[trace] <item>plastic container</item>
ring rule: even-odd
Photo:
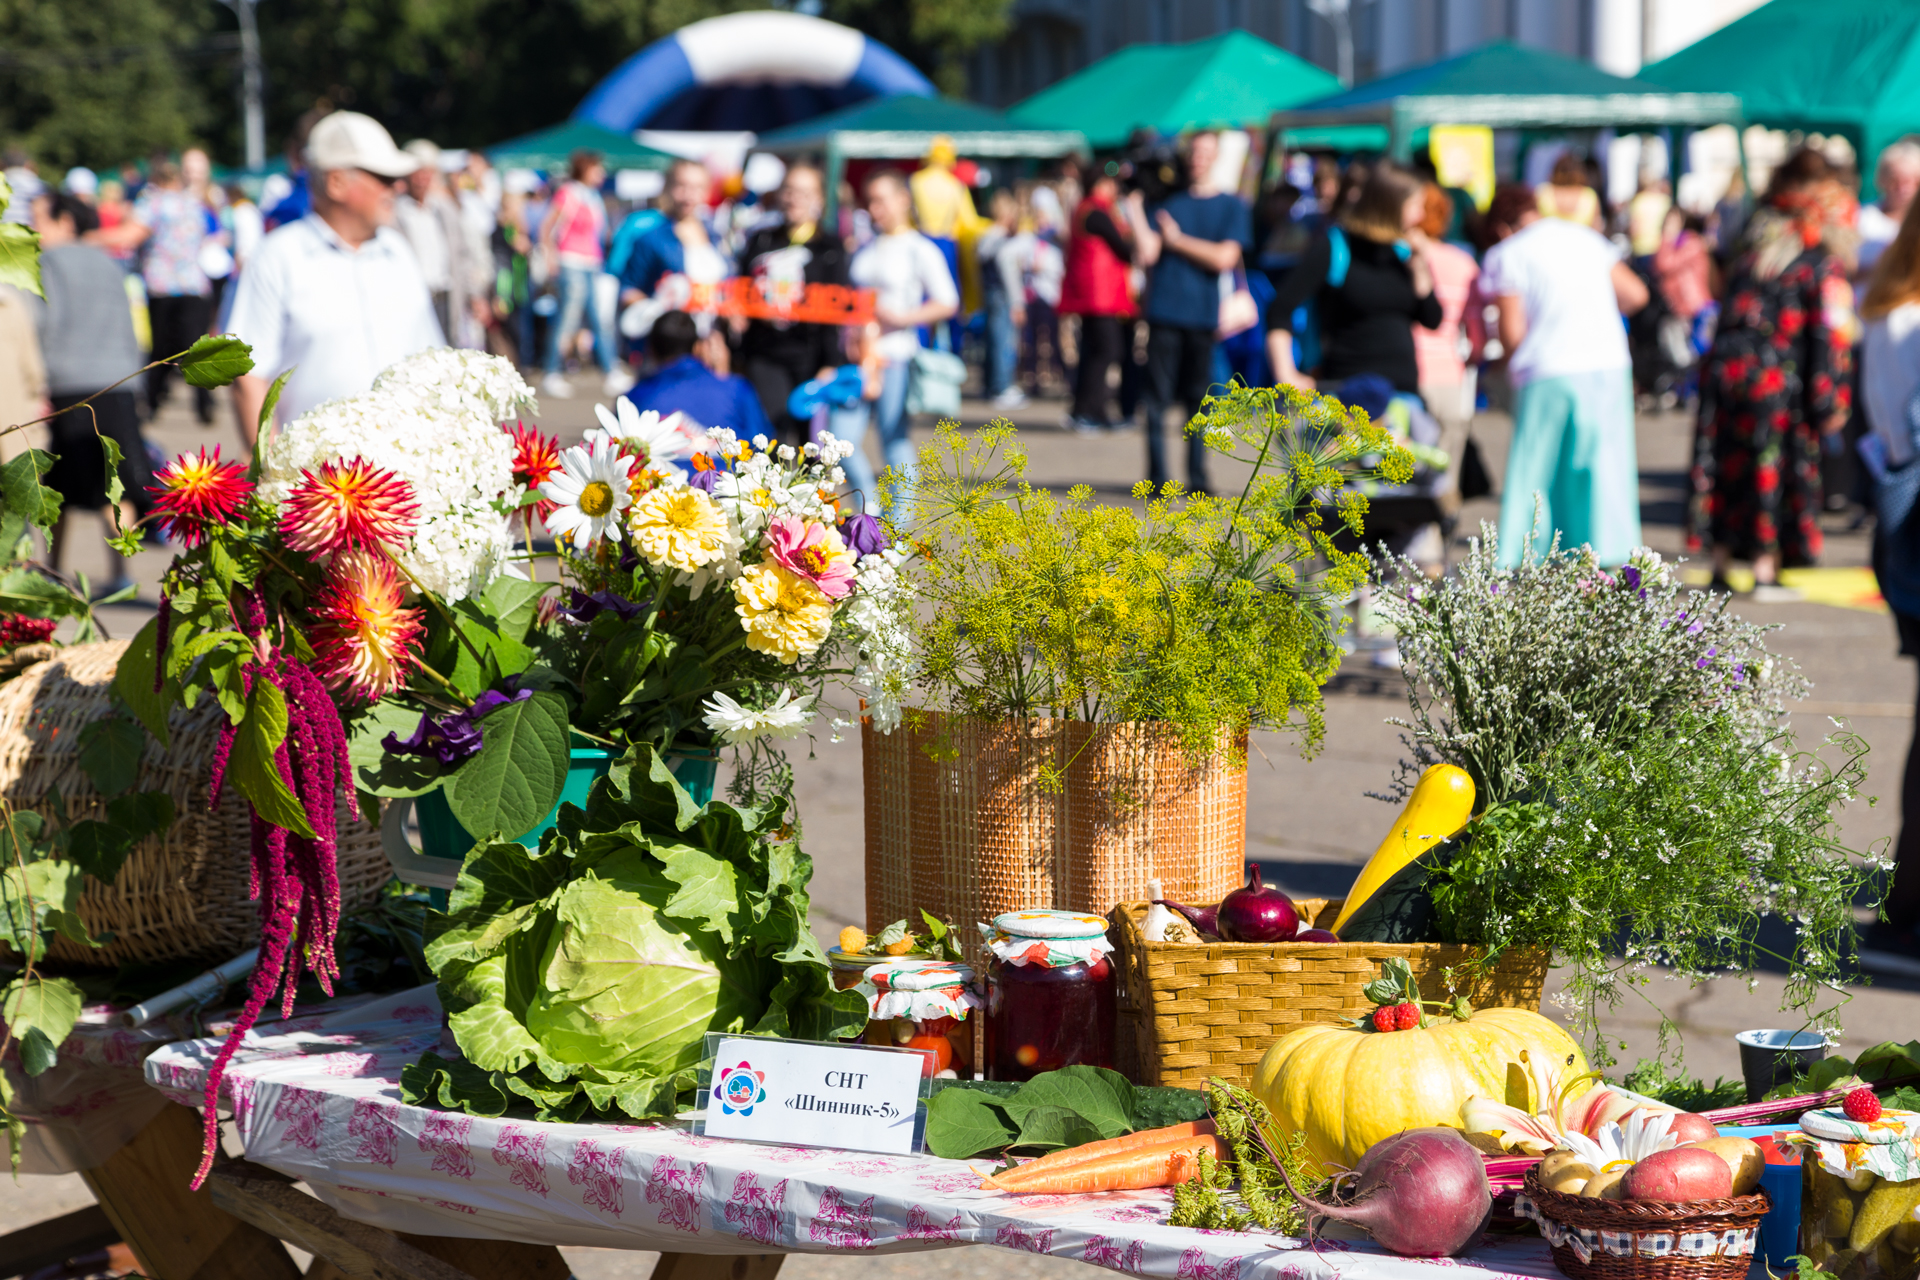
[[[1718,1130],[1721,1135],[1747,1138],[1760,1146],[1765,1160],[1759,1187],[1769,1196],[1772,1207],[1760,1223],[1758,1255],[1775,1274],[1785,1275],[1789,1271],[1787,1260],[1800,1252],[1799,1240],[1802,1176],[1801,1148],[1782,1140],[1800,1131],[1793,1123],[1739,1126],[1721,1126]]]
[[[1788,1083],[1826,1055],[1829,1041],[1818,1032],[1783,1030],[1750,1030],[1736,1033],[1748,1103],[1760,1102],[1777,1085]]]
[[[980,926],[991,956],[987,973],[984,1029],[986,1078],[998,1081],[1025,1081],[1040,1073],[1078,1064],[1114,1067],[1116,979],[1104,917],[1074,912],[1036,909],[1002,914],[990,925]]]
[[[1920,1112],[1889,1111],[1871,1123],[1850,1121],[1838,1107],[1806,1112],[1799,1133],[1791,1139],[1802,1151],[1802,1188],[1799,1251],[1838,1280],[1911,1280],[1920,1274],[1920,1222],[1914,1215],[1920,1207]]]
[[[868,997],[870,1020],[863,1038],[869,1044],[920,1049],[929,1052],[923,1076],[971,1076],[973,1066],[973,1025],[968,1018],[983,1003],[973,989],[974,971],[966,965],[926,959],[894,959],[868,966],[857,989]]]

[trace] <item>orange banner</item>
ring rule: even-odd
[[[813,323],[846,326],[863,325],[874,319],[874,291],[834,285],[771,283],[758,289],[748,277],[732,277],[718,284],[693,284],[688,311],[797,323]]]

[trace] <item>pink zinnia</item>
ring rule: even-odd
[[[851,593],[855,574],[855,558],[833,527],[803,520],[791,515],[781,515],[772,522],[768,536],[769,555],[776,563],[817,586],[829,599],[840,599]]]

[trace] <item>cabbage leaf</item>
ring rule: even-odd
[[[705,1033],[716,1030],[823,1040],[857,1035],[867,1023],[866,1001],[856,992],[835,990],[827,959],[806,925],[811,860],[788,838],[784,801],[762,809],[695,803],[651,747],[642,745],[595,783],[584,809],[567,804],[537,851],[502,841],[478,846],[467,856],[445,914],[434,918],[426,951],[461,1059],[428,1052],[402,1073],[406,1101],[494,1116],[530,1108],[537,1119],[571,1122],[615,1113],[639,1120],[666,1117],[690,1102]]]

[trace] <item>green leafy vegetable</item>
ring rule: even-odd
[[[1208,1113],[1207,1095],[1193,1090],[1133,1086],[1117,1072],[1081,1064],[1042,1074],[1023,1084],[978,1081],[955,1083],[936,1082],[928,1110],[926,1137],[929,1150],[944,1158],[958,1159],[1015,1148],[1054,1149],[1204,1118]]]
[[[868,1016],[859,993],[835,991],[826,958],[806,926],[811,859],[773,837],[787,822],[782,802],[766,810],[695,804],[651,748],[642,746],[595,783],[584,810],[568,804],[538,851],[500,841],[477,846],[463,865],[446,914],[435,922],[426,949],[464,1063],[428,1054],[402,1074],[407,1100],[494,1116],[527,1105],[541,1119],[570,1121],[606,1113],[657,1119],[689,1100],[706,1031],[744,1032],[826,1040],[858,1033]]]

